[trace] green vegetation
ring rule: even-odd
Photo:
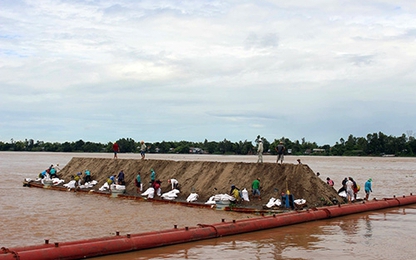
[[[292,141],[287,138],[283,137],[270,142],[267,139],[263,138],[264,151],[268,151],[271,154],[276,154],[275,148],[281,140],[285,143],[286,153],[290,153],[294,155],[357,156],[380,156],[384,155],[405,156],[416,156],[416,138],[412,135],[407,136],[403,133],[401,137],[388,136],[380,132],[378,133],[368,134],[366,138],[362,137],[355,137],[350,135],[347,140],[341,138],[340,141],[331,146],[327,144],[320,146],[314,142],[308,142],[303,137],[301,141]],[[146,144],[150,153],[196,153],[219,154],[232,154],[243,155],[256,154],[256,147],[252,141],[246,141],[233,142],[226,139],[219,142],[206,140],[202,142],[174,141],[165,141]],[[112,152],[112,142],[104,144],[101,143],[85,142],[81,140],[75,142],[53,143],[30,139],[23,141],[15,141],[12,139],[10,143],[0,142],[0,151],[38,151],[61,152]],[[140,143],[130,138],[123,138],[116,141],[120,147],[120,153],[135,153],[139,152]]]

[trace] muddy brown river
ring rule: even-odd
[[[176,205],[153,204],[148,202],[132,201],[80,193],[53,191],[49,190],[23,187],[22,180],[27,177],[32,178],[51,164],[59,163],[62,168],[73,157],[90,157],[111,158],[113,154],[0,152],[0,192],[1,198],[0,247],[11,247],[42,244],[46,238],[53,242],[71,241],[89,238],[111,236],[117,231],[123,234],[168,229],[176,225],[180,227],[217,223],[224,219],[229,220],[256,217],[252,215],[197,208],[189,208]],[[355,258],[366,259],[413,259],[416,255],[415,241],[416,235],[416,205],[401,207],[300,224],[268,230],[153,249],[95,258],[94,259],[234,259],[349,259]],[[328,176],[335,181],[335,187],[339,189],[342,178],[351,176],[363,187],[366,180],[371,177],[373,181],[373,192],[370,198],[381,198],[416,193],[416,158],[376,157],[351,157],[285,156],[285,163],[295,163],[298,158],[315,172],[320,172],[320,176],[324,181]],[[146,154],[148,159],[192,160],[256,162],[257,156],[181,155]],[[140,154],[120,154],[120,158],[140,158]],[[276,161],[276,156],[264,156],[264,161],[272,163]],[[363,188],[358,195],[364,197]]]

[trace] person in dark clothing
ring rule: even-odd
[[[279,145],[277,145],[275,149],[278,155],[277,158],[276,163],[280,162],[279,161],[279,159],[282,165],[284,158],[285,146],[284,146],[282,141],[280,141]]]
[[[346,183],[348,180],[348,179],[346,176],[345,178],[342,182],[342,187],[338,190],[338,194],[342,192],[342,191],[346,191]]]
[[[118,175],[117,178],[117,184],[121,185],[125,185],[125,179],[124,181],[125,175],[123,170],[121,170]]]

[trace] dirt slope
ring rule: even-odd
[[[122,159],[92,158],[82,158],[74,157],[58,174],[67,182],[78,172],[83,172],[87,169],[91,171],[92,178],[100,183],[94,187],[97,191],[104,183],[108,177],[123,170],[125,174],[127,193],[133,195],[137,195],[134,183],[134,179],[140,170],[145,190],[150,180],[150,168],[154,169],[156,173],[156,179],[162,180],[162,192],[170,191],[171,187],[167,180],[173,177],[179,181],[181,189],[178,199],[185,200],[192,191],[198,193],[200,202],[206,202],[211,195],[222,193],[229,193],[232,183],[240,188],[246,188],[251,194],[251,184],[254,179],[260,177],[262,201],[252,200],[247,204],[265,204],[271,197],[279,198],[280,194],[288,189],[295,199],[301,198],[306,199],[309,207],[331,204],[333,198],[342,201],[334,189],[321,180],[307,165],[266,163],[260,164],[254,163],[232,162],[194,161],[148,160]]]

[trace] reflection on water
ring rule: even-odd
[[[366,227],[365,225],[366,230],[365,228],[366,231],[364,236],[368,238],[371,238],[372,234],[372,223],[370,218],[367,214],[364,218],[365,219],[365,223]]]
[[[345,220],[340,223],[339,226],[343,234],[344,234],[348,237],[350,237],[356,235],[359,230],[358,229],[358,225],[357,221],[349,219],[347,220]]]
[[[59,163],[63,166],[72,158],[73,154],[49,153],[0,153],[0,172],[2,179],[0,186],[2,222],[0,220],[0,246],[11,246],[41,244],[46,237],[53,242],[73,240],[114,235],[115,231],[137,233],[153,230],[169,229],[173,227],[195,226],[199,223],[207,224],[220,222],[224,217],[227,221],[255,216],[203,209],[184,208],[176,205],[162,205],[70,192],[57,192],[22,187],[21,180],[25,177],[32,177],[49,165]],[[274,229],[147,250],[97,258],[102,259],[228,259],[347,259],[355,258],[368,259],[412,259],[414,252],[413,242],[416,238],[416,205],[408,206],[306,223]],[[408,158],[364,158],[304,157],[301,162],[307,163],[315,172],[320,171],[324,180],[328,175],[338,183],[346,176],[353,176],[358,182],[364,182],[369,176],[374,179],[374,190],[373,197],[391,196],[392,191],[397,194],[414,192],[415,160]],[[243,161],[251,160],[256,161],[255,157],[235,157],[224,158]],[[111,154],[77,154],[86,157],[105,157]],[[211,157],[187,157],[181,155],[181,159],[192,159],[205,160]],[[275,158],[265,156],[265,161],[275,162]],[[216,156],[215,160],[220,162],[222,157]],[[288,156],[287,162],[296,159]],[[134,158],[140,155],[124,155]]]

